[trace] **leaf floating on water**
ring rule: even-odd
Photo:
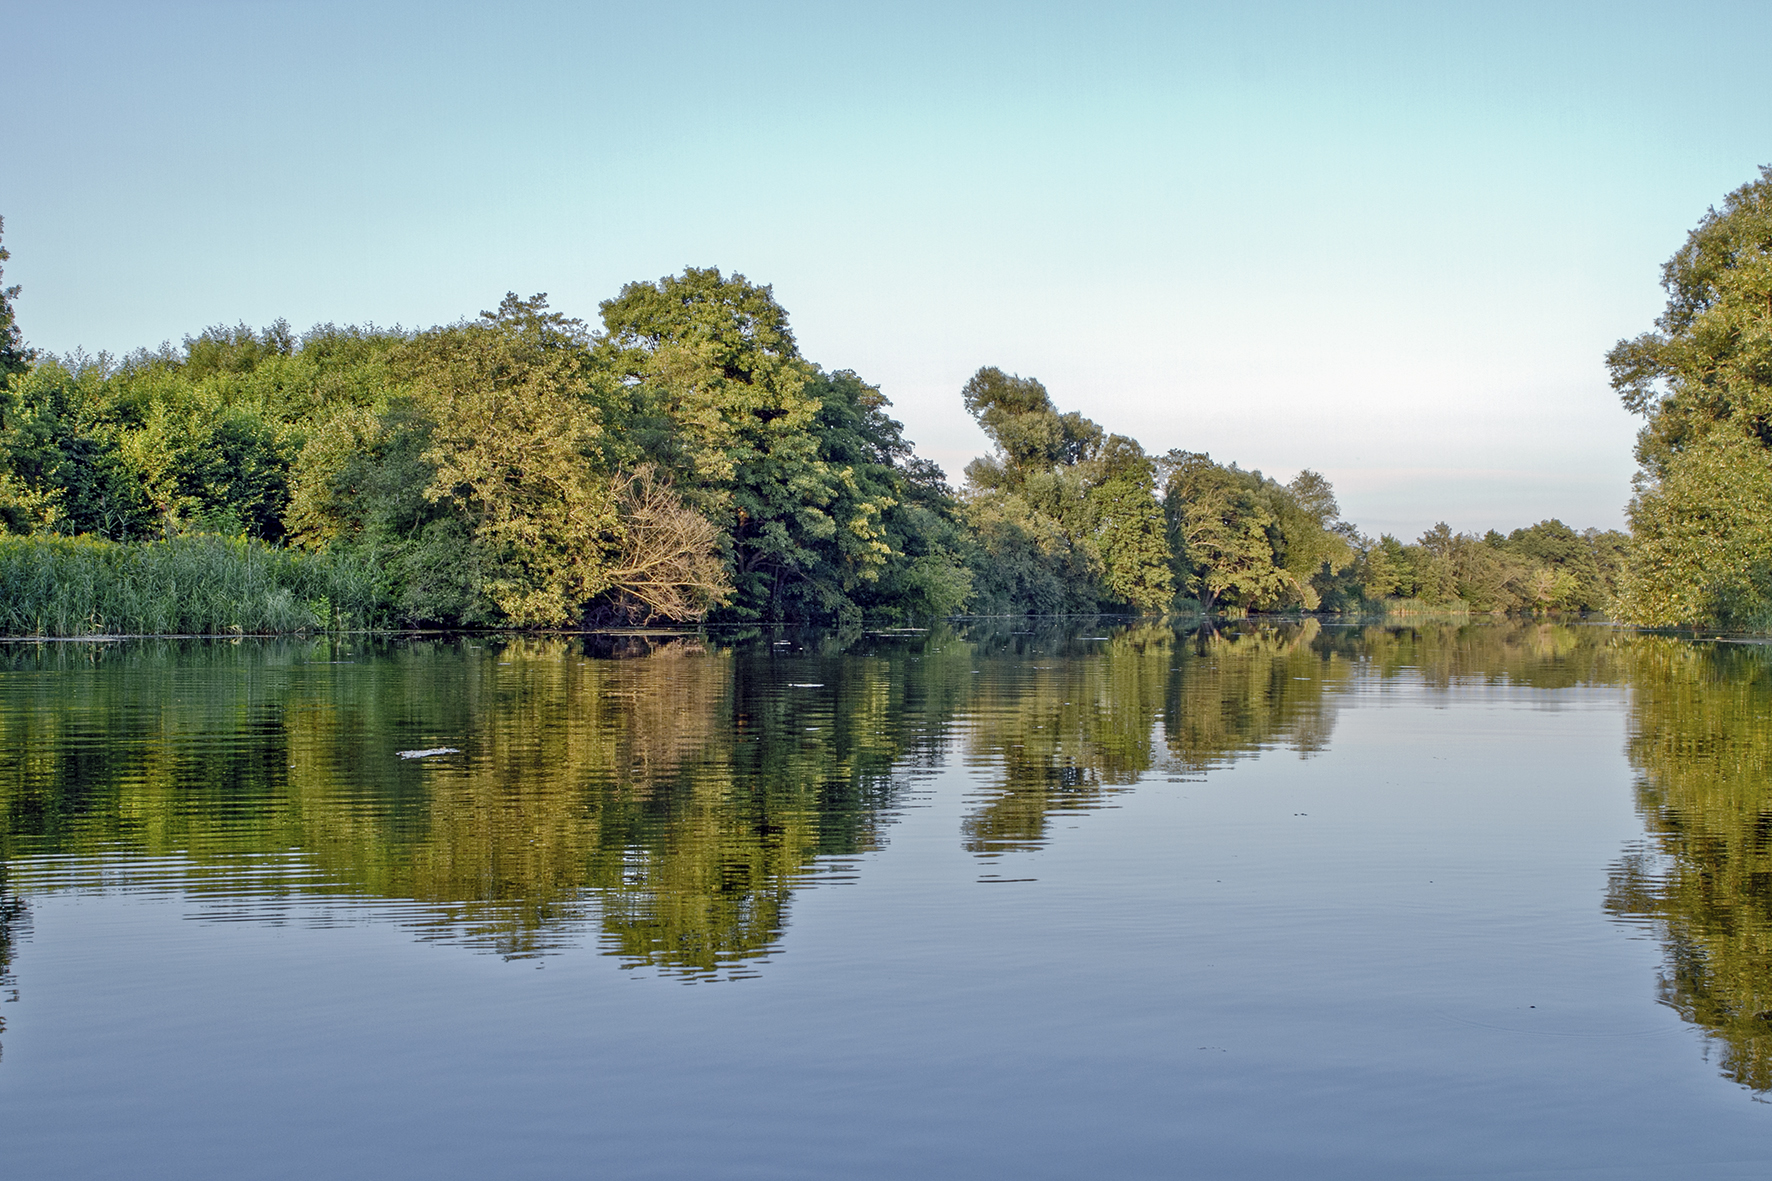
[[[402,759],[415,759],[454,753],[460,753],[458,748],[446,747],[399,751],[395,753]]]

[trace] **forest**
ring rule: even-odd
[[[0,291],[0,635],[289,632],[334,628],[487,627],[574,628],[659,622],[907,623],[963,614],[1359,612],[1608,612],[1619,597],[1632,551],[1627,536],[1548,521],[1478,537],[1439,526],[1413,541],[1367,536],[1342,518],[1331,483],[1308,469],[1286,483],[1185,448],[1158,453],[1057,404],[1042,382],[985,365],[957,392],[994,447],[953,486],[938,465],[917,456],[880,389],[849,369],[828,370],[802,355],[772,288],[711,267],[629,284],[599,306],[596,325],[512,293],[478,317],[418,331],[353,325],[217,327],[127,357],[47,354],[27,345],[17,320],[18,286]]]

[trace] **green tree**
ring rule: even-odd
[[[1288,486],[1233,465],[1218,466],[1207,454],[1173,450],[1160,462],[1164,473],[1164,506],[1174,564],[1181,586],[1209,611],[1221,606],[1259,610],[1295,606],[1313,611],[1322,605],[1324,589],[1333,586],[1333,576],[1355,558],[1331,485],[1322,475],[1306,469]]]
[[[711,269],[688,268],[683,275],[630,284],[600,307],[606,333],[598,348],[606,377],[624,399],[625,436],[679,483],[687,499],[721,529],[736,590],[733,613],[741,618],[778,618],[810,609],[815,614],[843,614],[842,577],[820,577],[824,564],[849,565],[852,578],[882,559],[878,515],[886,506],[861,494],[844,470],[820,458],[816,423],[823,404],[814,389],[815,369],[801,358],[783,310],[769,288]]]
[[[12,487],[7,527],[15,532],[45,529],[67,534],[89,533],[118,541],[144,536],[152,527],[154,515],[126,453],[127,420],[108,399],[105,362],[76,357],[72,361],[44,360],[8,382],[11,405],[5,430],[0,430],[0,464]]]
[[[1104,564],[1103,598],[1113,605],[1148,610],[1166,608],[1176,593],[1162,508],[1153,494],[1156,466],[1135,440],[1116,434],[1108,436],[1089,466],[1081,526]]]
[[[4,388],[9,378],[28,371],[36,356],[35,352],[26,346],[17,323],[14,303],[21,291],[21,287],[15,284],[11,286],[0,286],[0,389]],[[10,253],[0,243],[0,265],[11,259]],[[0,426],[4,426],[4,405],[0,402]],[[3,240],[4,218],[0,216],[0,240]],[[0,283],[3,283],[3,266],[0,266]]]
[[[939,466],[915,456],[898,423],[886,414],[889,403],[880,390],[846,369],[829,375],[817,370],[808,388],[821,404],[816,421],[820,461],[842,474],[833,516],[852,525],[838,533],[819,572],[841,596],[869,614],[904,620],[938,618],[960,610],[971,596],[972,576],[965,562],[967,543],[959,522],[957,503]]]
[[[1765,452],[1772,447],[1772,166],[1766,166],[1759,179],[1742,186],[1704,216],[1663,270],[1662,284],[1669,297],[1654,330],[1618,344],[1606,355],[1613,385],[1628,409],[1646,418],[1635,449],[1641,468],[1630,515],[1633,540],[1619,598],[1625,616],[1646,624],[1759,623],[1772,616],[1772,571],[1760,530],[1747,526],[1770,496]]]
[[[1161,508],[1154,495],[1155,466],[1135,440],[1106,432],[1076,412],[1059,413],[1042,383],[984,366],[967,383],[962,392],[965,406],[995,444],[994,452],[967,467],[969,513],[982,542],[980,582],[996,609],[1026,611],[1120,609],[1147,610],[1166,606],[1174,594]]]
[[[1627,618],[1650,624],[1713,624],[1760,629],[1772,621],[1772,452],[1752,439],[1721,429],[1686,445],[1666,463],[1660,478],[1646,481],[1630,505],[1629,517],[1633,538],[1621,598]]]
[[[582,323],[547,310],[544,296],[521,301],[513,294],[479,322],[425,332],[402,349],[395,363],[431,424],[430,445],[421,457],[435,468],[426,498],[449,503],[464,516],[486,560],[486,591],[507,619],[520,625],[557,625],[574,621],[587,604],[612,588],[607,557],[620,540],[616,493],[610,485],[603,421],[592,381],[590,341]]]
[[[1276,565],[1288,576],[1291,597],[1306,610],[1315,610],[1322,604],[1322,587],[1353,559],[1352,549],[1340,520],[1340,510],[1330,482],[1318,472],[1306,468],[1285,486],[1269,480],[1261,483],[1275,524],[1271,533]]]
[[[1223,605],[1259,608],[1277,603],[1289,584],[1288,574],[1276,565],[1269,530],[1276,524],[1267,504],[1243,472],[1214,463],[1207,454],[1173,450],[1164,458],[1165,511],[1180,586],[1209,612]]]

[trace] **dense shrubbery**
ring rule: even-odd
[[[1138,442],[1057,407],[1039,381],[984,367],[963,388],[965,403],[995,445],[955,493],[938,467],[915,456],[880,391],[849,370],[828,372],[804,358],[770,289],[708,268],[632,285],[602,304],[598,329],[515,295],[478,319],[416,332],[322,325],[299,337],[286,326],[221,328],[124,359],[38,356],[25,347],[12,320],[13,288],[0,292],[0,532],[31,539],[6,543],[6,632],[289,630],[329,625],[558,626],[662,620],[905,622],[947,615],[1162,610],[1181,605],[1213,611],[1364,609],[1388,598],[1480,610],[1599,609],[1609,596],[1617,536],[1576,535],[1555,522],[1484,540],[1432,532],[1414,546],[1364,538],[1341,518],[1329,482],[1308,470],[1286,485],[1191,452],[1148,456]]]

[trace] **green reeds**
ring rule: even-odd
[[[197,534],[142,544],[122,544],[86,537],[0,536],[0,635],[69,636],[137,634],[267,634],[368,627],[378,622],[385,597],[372,563],[356,555],[284,550],[246,539]]]

